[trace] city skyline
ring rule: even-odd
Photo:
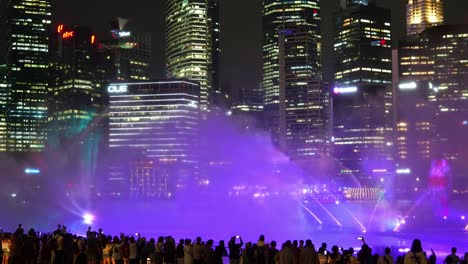
[[[285,2],[278,0],[265,0],[262,4],[262,81],[258,93],[243,86],[232,89],[253,98],[240,98],[254,104],[243,107],[236,98],[230,101],[235,108],[222,108],[211,103],[215,97],[221,97],[222,86],[210,85],[213,79],[219,80],[217,61],[223,60],[219,39],[222,14],[217,13],[218,1],[196,0],[192,1],[167,0],[164,13],[165,31],[163,36],[156,36],[165,44],[165,77],[169,79],[184,79],[200,84],[199,105],[205,120],[210,111],[219,114],[221,108],[228,117],[241,106],[259,123],[256,130],[266,132],[276,148],[294,161],[313,164],[317,157],[326,158],[333,156],[344,167],[339,174],[347,174],[363,178],[376,178],[374,171],[395,171],[393,130],[398,127],[393,105],[397,103],[392,89],[399,85],[397,66],[400,61],[392,48],[393,38],[391,9],[376,5],[376,1],[335,1],[339,5],[331,16],[323,16],[319,0]],[[119,17],[111,19],[104,35],[88,27],[57,23],[49,19],[35,20],[22,13],[13,12],[18,5],[9,3],[12,12],[8,12],[9,46],[6,69],[6,106],[6,152],[34,152],[52,149],[66,151],[77,142],[93,144],[91,130],[103,127],[102,138],[112,140],[108,135],[106,119],[110,110],[104,90],[110,83],[119,82],[146,81],[152,78],[149,68],[152,52],[152,34],[139,30],[134,20]],[[423,77],[441,90],[435,95],[431,95],[426,99],[438,104],[440,113],[434,113],[434,119],[442,120],[443,112],[465,111],[463,106],[451,106],[456,100],[461,105],[465,99],[464,75],[465,33],[457,29],[455,35],[447,33],[453,27],[441,25],[421,31],[417,36],[411,32],[411,39],[421,38],[418,52],[435,58],[427,61],[408,62],[407,55],[401,57],[402,77],[407,77],[403,66],[429,65],[437,75]],[[17,122],[18,116],[9,109],[14,106],[21,113],[33,109],[20,100],[30,103],[41,103],[47,114],[32,116],[38,120],[48,118],[48,124],[32,125],[31,121]],[[458,117],[453,113],[454,122],[442,132],[442,125],[435,127],[434,142],[452,142],[450,131],[458,132]],[[333,52],[324,52],[329,31],[322,31],[322,20],[334,18]],[[413,2],[409,1],[406,7],[410,27],[420,29],[414,23],[420,14],[418,10],[410,8]],[[333,66],[334,79],[330,82],[323,76],[322,65],[324,61]],[[32,11],[50,17],[50,4],[43,9],[41,0]],[[463,153],[455,150],[451,152],[441,151],[442,157],[454,160]],[[427,44],[427,39],[443,39],[446,43],[437,48]],[[26,38],[48,40],[48,44],[24,44]],[[32,151],[27,141],[45,141]],[[11,135],[14,131],[33,125],[23,131],[24,135]],[[23,63],[25,69],[38,68],[29,76],[19,63]],[[248,129],[248,120],[241,116],[241,125]],[[86,151],[77,150],[77,157],[86,158]],[[19,150],[7,148],[18,140]],[[426,34],[434,29],[438,38]],[[402,48],[402,52],[413,50],[412,46]],[[419,81],[419,76],[411,76],[410,81]],[[448,76],[456,78],[457,82],[448,82]],[[49,136],[47,142],[37,131]],[[441,2],[437,2],[437,11],[442,11]],[[255,109],[258,98],[262,108]],[[453,72],[444,72],[445,68],[454,68]],[[37,92],[47,94],[42,97],[35,96]],[[24,0],[19,0],[16,4],[25,4]],[[436,59],[442,55],[448,60]],[[30,36],[39,32],[41,37]],[[410,40],[406,37],[397,43]],[[421,26],[426,27],[425,22],[421,20]],[[438,15],[438,22],[444,18]],[[443,48],[445,53],[438,52]]]
[[[257,87],[261,81],[261,47],[262,43],[261,20],[262,1],[240,0],[236,1],[220,1],[221,41],[221,47],[223,54],[220,64],[221,68],[220,76],[222,89],[238,90],[242,88],[253,89]],[[117,5],[109,0],[96,2],[89,0],[75,2],[56,2],[53,8],[53,15],[57,21],[70,24],[84,26],[90,26],[99,33],[105,33],[111,19],[118,16],[129,18],[138,31],[151,32],[153,37],[152,70],[153,76],[158,79],[165,76],[164,59],[164,1],[147,2],[134,5],[130,2]],[[398,39],[406,35],[406,0],[379,0],[377,5],[391,8],[392,18],[393,46],[397,43]],[[332,50],[332,45],[334,21],[333,10],[339,5],[339,0],[322,0],[320,4],[322,15],[324,41],[330,44],[323,46],[325,54],[330,54]],[[468,23],[468,18],[463,10],[468,10],[468,2],[461,0],[445,0],[446,23],[453,24]],[[330,82],[333,78],[333,71],[331,63],[324,60],[324,79]],[[88,16],[80,16],[82,12],[87,12]],[[238,20],[239,15],[243,18]]]

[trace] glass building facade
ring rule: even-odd
[[[168,78],[181,78],[191,80],[200,83],[200,105],[202,110],[208,110],[209,103],[213,92],[213,72],[216,72],[216,65],[213,64],[213,57],[219,50],[219,46],[213,47],[213,45],[218,45],[217,41],[213,42],[212,38],[219,39],[219,33],[212,34],[212,31],[219,30],[219,23],[216,16],[210,18],[209,13],[216,14],[217,2],[205,0],[168,0],[165,5],[166,17],[165,35],[166,47],[166,69]],[[218,49],[214,53],[213,48]],[[220,58],[215,56],[216,60]]]
[[[319,0],[293,1],[271,0],[263,0],[263,29],[262,52],[262,87],[264,91],[264,116],[266,128],[271,132],[272,137],[276,144],[279,144],[280,134],[280,85],[279,74],[280,70],[279,61],[279,32],[284,29],[292,26],[297,27],[302,27],[303,31],[308,32],[313,39],[317,46],[316,49],[318,58],[320,58],[321,44],[320,26],[321,24]],[[321,79],[321,73],[318,73],[317,78]]]
[[[411,35],[418,34],[430,27],[440,25],[444,23],[444,17],[443,0],[409,0],[407,6],[406,4],[407,36]]]
[[[8,84],[6,117],[7,121],[7,150],[11,152],[40,152],[44,149],[46,137],[47,107],[46,101],[48,80],[47,79],[49,51],[48,47],[51,22],[51,2],[47,0],[11,0],[7,7],[8,48],[7,55],[7,80]]]
[[[468,153],[463,137],[466,133],[467,100],[468,96],[467,87],[467,72],[468,66],[467,59],[468,36],[467,25],[444,25],[429,28],[416,35],[412,35],[399,45],[399,70],[400,84],[404,89],[406,94],[411,93],[418,95],[418,99],[410,104],[420,107],[419,111],[414,110],[401,113],[403,109],[412,108],[404,103],[409,101],[405,98],[398,97],[397,101],[398,105],[397,126],[398,131],[407,130],[407,136],[401,135],[397,136],[398,157],[401,161],[413,157],[419,158],[410,169],[414,169],[413,178],[421,178],[417,168],[422,168],[427,171],[431,165],[431,160],[445,159],[451,167],[455,182],[462,183],[468,169],[462,160],[466,160]],[[413,136],[416,145],[410,146],[411,136]]]
[[[170,166],[172,186],[182,186],[186,183],[197,180],[198,176],[198,158],[196,154],[198,146],[198,134],[200,117],[199,84],[189,81],[167,80],[169,81],[148,82],[112,83],[107,88],[107,92],[110,99],[109,108],[109,133],[108,146],[113,157],[113,161],[108,179],[111,186],[119,192],[128,192],[128,183],[135,180],[129,176],[132,168],[127,167],[133,162],[153,162],[159,166]],[[130,190],[132,195],[136,195],[135,190]]]
[[[334,153],[341,165],[339,174],[340,178],[349,179],[357,178],[361,184],[368,186],[378,184],[387,177],[393,169],[391,132],[393,127],[392,116],[392,93],[391,84],[392,78],[391,21],[390,10],[371,5],[355,5],[340,11],[337,22],[338,32],[335,41],[334,48],[336,59],[335,83],[332,89],[333,99]]]
[[[320,63],[317,48],[317,40],[311,31],[303,31],[301,27],[285,29],[279,32],[279,65],[280,121],[280,144],[292,159],[298,161],[310,161],[315,158],[321,158],[330,155],[330,149],[329,98],[329,86],[320,81]]]
[[[468,133],[468,24],[463,24],[459,25],[447,25],[434,27],[430,28],[422,33],[427,38],[428,50],[434,61],[434,73],[432,82],[435,90],[435,96],[428,99],[437,105],[436,124],[437,137],[434,152],[436,158],[442,158],[448,160],[453,169],[455,180],[462,183],[467,187],[465,183],[468,172],[468,166],[466,163],[468,156],[468,145],[465,138]]]
[[[103,125],[100,117],[104,103],[102,88],[96,77],[96,54],[98,43],[95,35],[88,28],[67,26],[59,23],[51,35],[50,46],[49,86],[48,97],[48,134],[47,149],[50,155],[61,153],[55,162],[57,170],[61,167],[64,171],[57,175],[65,175],[69,177],[68,182],[75,182],[85,176],[93,177],[96,167],[98,152],[102,149]]]

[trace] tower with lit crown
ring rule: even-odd
[[[443,9],[443,0],[410,0],[406,6],[407,31],[407,35],[419,34],[427,28],[443,24],[444,20]]]

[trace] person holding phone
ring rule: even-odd
[[[233,236],[228,243],[229,253],[229,258],[230,264],[239,264],[241,253],[241,248],[243,245],[243,241],[240,235],[237,236]],[[239,240],[239,242],[236,241]]]

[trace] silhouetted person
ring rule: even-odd
[[[377,264],[394,264],[394,262],[393,257],[389,254],[391,253],[391,249],[387,247],[386,249],[385,247],[385,254],[382,256],[380,256],[377,262]]]
[[[198,237],[197,236],[195,245],[193,247],[193,263],[196,264],[202,264],[202,247],[203,249],[202,241],[201,237]]]
[[[458,248],[453,247],[451,250],[451,254],[446,257],[444,261],[445,264],[459,264],[461,261],[460,257],[456,255],[457,249]]]
[[[267,253],[267,264],[274,264],[277,262],[279,262],[279,251],[276,247],[277,245],[276,241],[271,241],[270,246]]]
[[[193,264],[193,247],[190,239],[185,239],[184,254],[184,264]]]
[[[228,255],[225,245],[224,240],[220,240],[218,246],[216,246],[214,253],[214,258],[215,264],[223,264],[223,257],[229,256]]]
[[[229,256],[230,264],[239,264],[240,257],[241,253],[241,248],[243,245],[243,241],[241,237],[239,235],[237,238],[238,238],[240,242],[238,243],[236,242],[236,237],[233,237],[231,239],[228,243],[229,251]]]
[[[182,239],[180,239],[179,243],[176,248],[176,260],[177,264],[183,264],[184,260],[184,240]]]
[[[215,264],[215,259],[213,247],[214,241],[210,239],[211,240],[208,240],[202,249],[203,261],[204,264]]]
[[[427,260],[423,251],[421,241],[418,239],[414,239],[411,248],[411,250],[405,255],[404,260],[404,264],[427,264]]]
[[[265,264],[266,262],[266,257],[268,254],[268,249],[266,244],[265,243],[265,239],[264,235],[260,235],[259,239],[257,243],[257,246],[254,252],[254,256],[256,263],[257,264]]]
[[[319,261],[318,254],[315,249],[314,245],[312,244],[311,240],[306,240],[305,246],[304,247],[301,252],[301,259],[300,263],[303,264],[319,264]]]

